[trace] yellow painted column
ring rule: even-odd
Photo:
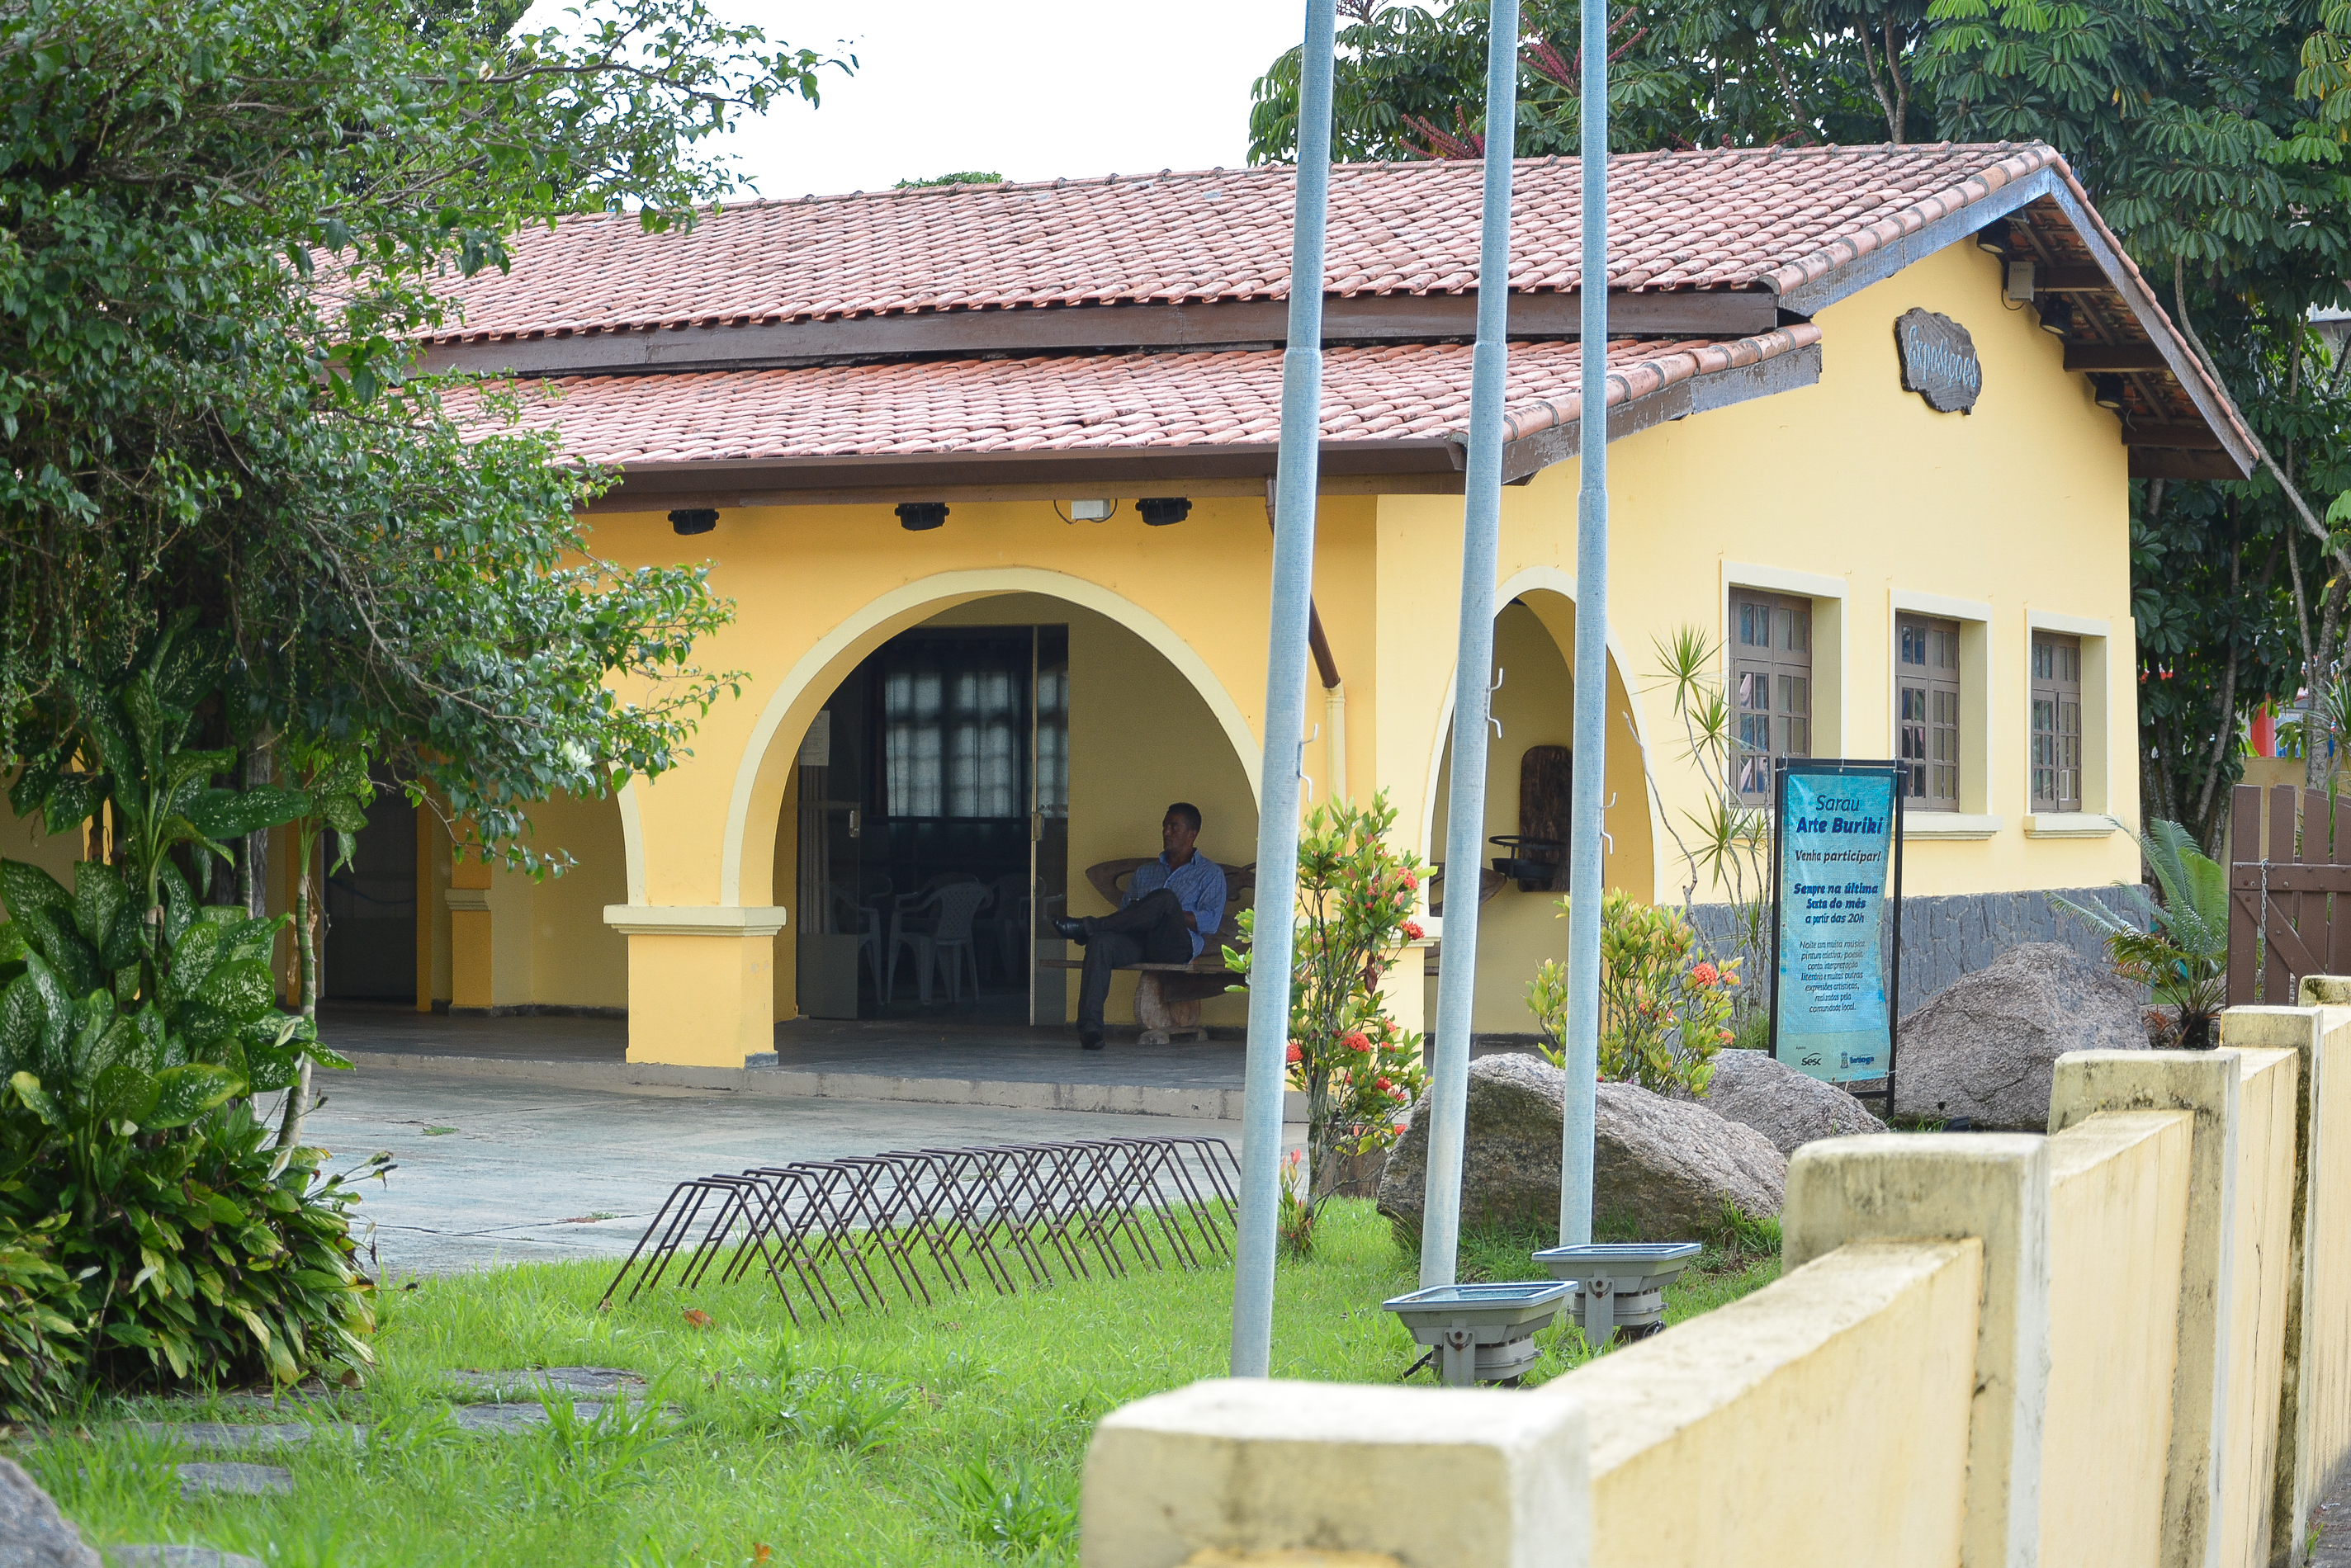
[[[606,923],[627,937],[629,950],[629,1062],[741,1068],[747,1055],[774,1050],[776,939],[787,922],[782,907],[613,905],[606,907]]]
[[[451,945],[451,1012],[486,1013],[494,1002],[492,915],[487,902],[493,867],[465,855],[462,842],[453,857],[450,884],[444,896],[450,914]]]
[[[434,942],[435,922],[432,904],[434,884],[434,829],[438,821],[429,805],[420,805],[415,809],[415,1007],[420,1012],[430,1013],[433,1008],[434,960]]]

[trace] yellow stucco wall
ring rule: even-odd
[[[1886,1563],[1958,1563],[1975,1358],[1981,1242],[1971,1240],[1851,1243],[1754,1293],[1647,1341],[1624,1347],[1547,1385],[1532,1397],[1573,1396],[1585,1407],[1591,1435],[1591,1562],[1661,1568]]]
[[[1970,617],[1968,818],[1915,822],[1905,870],[1911,895],[2097,885],[2137,874],[2126,836],[2028,836],[2026,681],[2032,625],[2106,634],[2090,637],[2093,810],[2137,815],[2125,454],[2115,424],[2029,312],[2003,307],[1994,261],[1966,244],[1938,254],[1826,310],[1820,383],[1650,429],[1613,447],[1612,645],[1623,722],[1610,724],[1610,881],[1646,897],[1677,898],[1687,873],[1672,838],[1699,794],[1656,678],[1655,640],[1688,623],[1721,639],[1732,585],[1815,593],[1817,752],[1880,758],[1892,752],[1892,628],[1897,606]],[[597,514],[595,546],[621,565],[705,558],[738,617],[696,651],[705,668],[744,671],[743,695],[712,709],[682,766],[631,791],[637,864],[623,898],[685,907],[789,904],[792,857],[783,799],[799,736],[844,674],[892,634],[927,620],[1046,618],[1002,596],[1041,596],[1073,628],[1073,865],[1148,848],[1148,821],[1173,794],[1209,794],[1211,853],[1245,862],[1259,756],[1270,537],[1258,497],[1200,498],[1179,526],[1143,527],[1126,506],[1108,524],[1063,524],[1049,503],[954,501],[944,528],[912,534],[881,506],[737,507],[716,492],[717,531],[682,541],[659,512]],[[1435,858],[1456,637],[1462,501],[1456,496],[1324,497],[1319,526],[1315,597],[1344,682],[1346,785],[1357,799],[1386,787],[1406,846]],[[1504,730],[1489,789],[1491,830],[1515,827],[1516,756],[1537,733],[1564,741],[1576,585],[1573,461],[1503,492],[1500,598],[1520,602],[1499,630]],[[1938,414],[1900,388],[1892,323],[1914,305],[1953,316],[1974,335],[1985,389],[1973,415]],[[1535,963],[1564,940],[1544,900],[1509,890],[1489,907],[1476,1027],[1487,1032],[1530,1030],[1520,994]],[[1201,757],[1216,777],[1177,786],[1138,761],[1151,742]],[[789,948],[796,924],[761,948],[778,1013],[791,996]],[[528,990],[536,1002],[583,1001],[542,970],[546,946],[535,929]],[[584,899],[559,916],[583,928],[565,950],[594,953],[597,911]],[[1303,754],[1315,799],[1328,798],[1330,761],[1319,739]],[[677,1040],[736,1033],[732,1020],[678,1021]],[[1310,680],[1309,726],[1327,722],[1323,691]]]
[[[2040,1561],[2075,1568],[2138,1568],[2159,1561],[2166,1459],[2169,1444],[2192,1117],[2185,1111],[2101,1114],[2051,1137],[2049,1369],[2042,1452]]]
[[[2232,1232],[2232,1285],[2227,1330],[2227,1402],[2219,1463],[2220,1484],[2217,1525],[2221,1563],[2260,1563],[2270,1560],[2272,1484],[2277,1446],[2291,1251],[2289,1241],[2296,1189],[2297,1057],[2292,1050],[2242,1050]]]

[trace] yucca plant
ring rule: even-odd
[[[1730,951],[1712,954],[1726,968],[1746,960],[1750,972],[1766,968],[1770,953],[1771,813],[1746,803],[1738,787],[1739,772],[1749,754],[1735,732],[1735,715],[1721,679],[1722,644],[1687,623],[1653,641],[1657,670],[1647,690],[1663,691],[1684,731],[1684,758],[1698,774],[1701,790],[1700,807],[1681,813],[1690,836],[1676,826],[1652,777],[1649,787],[1659,795],[1660,815],[1684,862],[1683,914],[1695,920],[1695,904],[1702,888],[1726,901],[1731,913]],[[1751,993],[1739,998],[1733,1015],[1741,1020],[1761,1009],[1765,997]]]
[[[2199,852],[2188,830],[2176,822],[2155,818],[2137,839],[2162,896],[2159,904],[2140,885],[2126,885],[2144,924],[2135,923],[2104,906],[2080,904],[2051,893],[2050,901],[2088,921],[2102,932],[2109,959],[2118,975],[2149,985],[2156,999],[2177,1009],[2181,1044],[2204,1049],[2214,1044],[2212,1023],[2225,1003],[2229,893],[2225,867]]]

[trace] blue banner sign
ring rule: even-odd
[[[1889,1106],[1898,986],[1881,936],[1891,906],[1898,941],[1900,794],[1898,768],[1893,763],[1789,761],[1779,767],[1774,900],[1773,1053],[1781,1062],[1813,1077],[1837,1083],[1886,1079]]]

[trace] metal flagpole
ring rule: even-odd
[[[1581,399],[1573,772],[1570,809],[1569,1019],[1564,1051],[1566,1078],[1560,1220],[1561,1245],[1588,1244],[1592,1234],[1599,1006],[1606,701],[1608,555],[1607,441],[1607,12],[1603,0],[1583,0],[1581,83]]]
[[[1302,743],[1318,472],[1322,323],[1335,7],[1332,0],[1307,0],[1301,63],[1293,246],[1278,465],[1256,901],[1245,1073],[1243,1137],[1230,1366],[1235,1376],[1266,1376],[1270,1365],[1289,1017]]]
[[[1453,1283],[1456,1278],[1468,1061],[1478,941],[1488,757],[1488,730],[1507,358],[1508,284],[1520,13],[1518,0],[1495,0],[1490,8],[1482,226],[1469,441],[1466,469],[1463,559],[1445,864],[1447,896],[1440,950],[1440,982],[1430,1097],[1420,1276],[1423,1288]]]

